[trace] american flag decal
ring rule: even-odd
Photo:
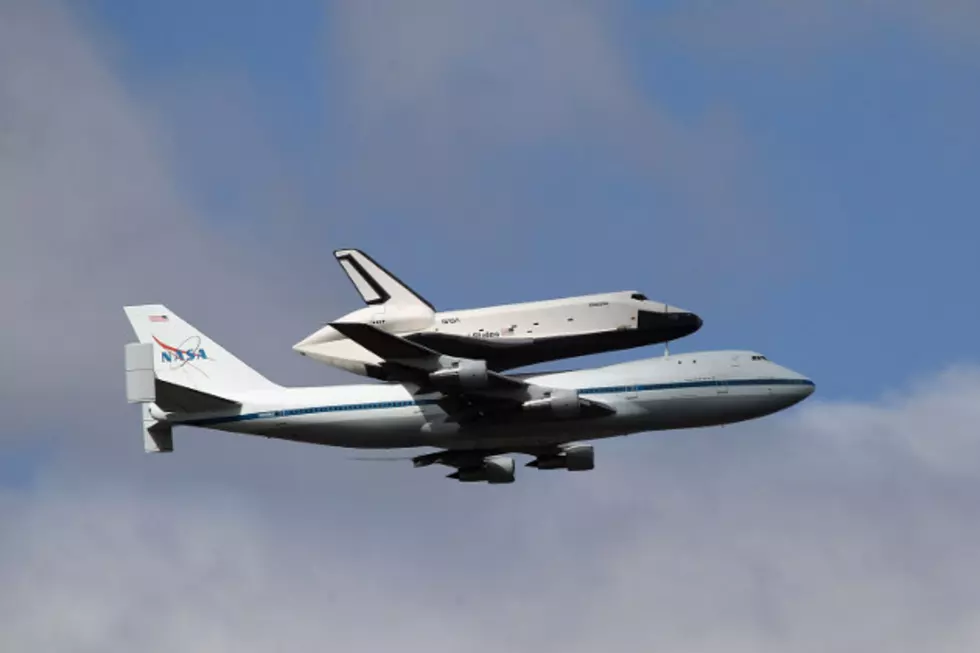
[[[152,322],[167,322],[169,318],[165,315],[151,315],[148,319]]]

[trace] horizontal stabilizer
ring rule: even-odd
[[[154,403],[166,412],[194,413],[227,410],[239,407],[240,403],[229,399],[157,379],[155,384],[156,396]]]
[[[142,419],[144,446],[145,453],[168,453],[173,451],[172,425],[164,422],[160,422],[153,417],[152,412],[152,405],[148,403],[144,403],[142,407]]]

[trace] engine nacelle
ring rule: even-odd
[[[539,457],[530,462],[527,466],[545,470],[554,469],[565,469],[569,471],[586,471],[594,469],[594,448],[589,445],[568,445],[559,455]]]
[[[513,483],[515,479],[515,460],[508,456],[491,456],[484,459],[482,465],[474,467],[463,468],[448,476],[463,482],[487,482],[491,484]]]
[[[570,418],[578,416],[581,410],[578,393],[573,390],[562,390],[554,392],[548,397],[526,401],[523,405],[524,410],[534,412],[549,412],[555,416],[561,418]]]
[[[594,469],[594,450],[592,446],[588,445],[573,445],[566,447],[564,456],[566,461],[566,468],[570,471],[586,471]]]
[[[489,378],[486,361],[478,360],[461,360],[453,362],[452,367],[431,372],[429,376],[430,381],[438,387],[470,389],[478,389],[486,387],[489,383]]]

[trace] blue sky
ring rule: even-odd
[[[868,25],[868,39],[835,34],[849,19],[845,8],[800,52],[781,53],[775,45],[709,45],[659,24],[683,12],[676,6],[614,4],[602,9],[612,62],[595,72],[588,52],[545,64],[542,74],[621,74],[638,102],[654,107],[686,134],[675,147],[701,149],[680,167],[695,196],[729,184],[717,201],[745,202],[736,208],[672,196],[671,185],[621,146],[606,146],[616,107],[584,108],[572,127],[547,138],[521,138],[519,128],[484,115],[448,117],[431,138],[460,140],[436,145],[438,155],[463,164],[457,176],[440,183],[441,160],[432,164],[432,176],[397,167],[382,174],[426,177],[419,188],[384,188],[354,171],[375,202],[338,185],[380,136],[344,133],[359,122],[341,32],[356,28],[340,6],[298,1],[283,9],[262,3],[170,3],[154,7],[99,1],[88,16],[108,36],[126,85],[156,97],[183,85],[231,87],[239,106],[217,108],[204,119],[167,97],[159,109],[179,126],[173,135],[191,189],[208,200],[216,219],[235,224],[248,209],[240,185],[267,174],[262,164],[241,171],[218,151],[200,152],[202,132],[230,130],[212,146],[237,137],[223,113],[266,148],[308,214],[299,218],[323,245],[321,286],[345,284],[326,254],[334,247],[353,245],[371,251],[444,308],[632,287],[703,314],[707,326],[683,348],[758,348],[814,376],[824,397],[866,399],[909,378],[975,356],[972,341],[980,307],[963,299],[963,284],[980,272],[975,250],[979,136],[973,121],[980,107],[975,50],[947,52],[941,34],[910,41],[899,28]],[[393,104],[382,123],[362,122],[405,144],[398,166],[430,160],[411,133],[428,114],[471,109],[471,96],[503,94],[488,102],[547,106],[546,89],[529,86],[531,97],[513,97],[524,89],[520,58],[537,52],[521,45],[518,58],[458,63],[458,76],[442,81],[421,110]],[[379,19],[370,34],[395,76],[425,60],[384,41],[389,24]],[[506,29],[469,48],[472,59],[506,45]],[[626,137],[642,140],[649,128],[640,121]],[[251,215],[265,225],[281,216]],[[673,167],[670,150],[658,166]],[[604,80],[579,80],[600,87]]]
[[[268,650],[269,646],[389,648],[412,641],[426,651],[497,648],[502,626],[513,649],[762,651],[975,650],[980,596],[969,570],[977,568],[980,372],[975,336],[980,307],[973,298],[980,158],[980,12],[970,2],[732,2],[453,1],[129,3],[14,0],[0,7],[0,290],[9,313],[1,328],[10,349],[0,370],[0,525],[0,609],[0,648],[59,650]],[[597,469],[587,475],[525,474],[512,487],[476,489],[398,465],[352,463],[348,452],[201,432],[179,434],[173,455],[145,456],[133,410],[122,401],[121,347],[131,337],[121,306],[161,301],[270,377],[285,383],[340,383],[360,380],[297,356],[290,345],[359,302],[330,252],[349,246],[365,249],[443,309],[631,288],[703,315],[705,327],[672,349],[751,348],[814,378],[818,394],[799,408],[744,426],[606,440],[597,447]],[[653,348],[586,358],[588,365],[662,353]]]

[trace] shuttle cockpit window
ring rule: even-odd
[[[632,299],[640,301],[646,301],[648,300],[646,296],[644,294],[640,293],[633,293],[631,296]]]
[[[768,360],[765,356],[761,355],[753,355],[751,360],[759,360],[764,361]]]

